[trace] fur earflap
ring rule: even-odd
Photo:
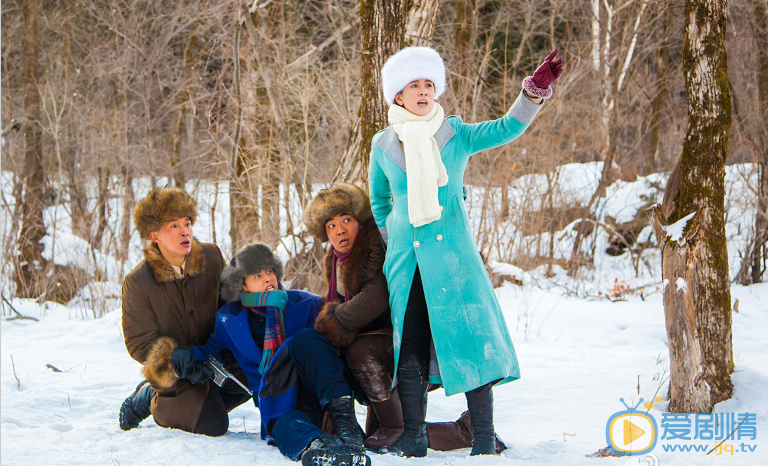
[[[328,241],[325,225],[328,220],[339,214],[345,213],[354,216],[361,225],[367,222],[372,216],[369,197],[362,189],[354,185],[345,183],[336,183],[331,188],[321,190],[306,207],[303,216],[304,222],[311,235],[321,242]]]
[[[358,333],[350,330],[342,326],[334,314],[335,309],[339,306],[339,303],[326,303],[319,314],[315,321],[314,328],[323,335],[326,339],[334,348],[341,349],[346,349],[353,343]]]
[[[134,223],[142,239],[149,239],[149,233],[160,230],[164,223],[177,218],[189,217],[193,225],[197,216],[197,211],[194,199],[186,192],[177,188],[155,188],[143,199],[137,204],[133,212]]]
[[[142,371],[144,378],[148,380],[153,388],[158,389],[166,389],[172,387],[178,379],[172,365],[172,356],[174,351],[177,347],[177,343],[170,337],[164,336],[157,339],[150,350],[145,361]]]
[[[264,269],[272,269],[278,281],[282,282],[284,271],[283,264],[273,251],[267,246],[259,243],[246,246],[239,251],[231,261],[231,266],[225,268],[221,275],[220,297],[228,302],[240,301],[240,293],[246,277],[259,272]]]
[[[429,47],[417,46],[404,48],[390,57],[381,69],[381,75],[384,98],[389,105],[393,105],[396,95],[404,89],[407,84],[417,79],[428,79],[435,85],[435,99],[440,98],[446,87],[446,76],[444,63],[438,52]]]

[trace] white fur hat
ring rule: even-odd
[[[382,84],[384,97],[389,105],[393,105],[396,95],[404,89],[407,84],[417,79],[427,79],[433,82],[435,87],[435,100],[444,92],[446,85],[445,67],[442,58],[433,48],[419,46],[404,48],[389,58],[381,69]]]

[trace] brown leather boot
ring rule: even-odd
[[[449,451],[464,448],[468,448],[472,446],[473,436],[472,425],[471,427],[469,412],[465,411],[456,422],[427,423],[427,435],[429,443],[429,448],[438,451]]]
[[[368,409],[373,409],[379,424],[377,430],[369,437],[364,442],[365,447],[372,450],[377,451],[382,447],[388,445],[398,438],[402,434],[404,427],[400,399],[396,388],[387,400],[382,402],[371,402]]]
[[[427,423],[427,434],[429,442],[429,448],[438,451],[449,451],[464,448],[470,448],[474,439],[469,411],[464,411],[457,421],[438,423]],[[508,448],[501,439],[496,434],[496,453],[500,453]]]

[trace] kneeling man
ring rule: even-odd
[[[125,277],[122,292],[122,321],[125,344],[132,358],[144,364],[153,345],[162,337],[169,337],[178,344],[192,346],[205,344],[214,329],[215,315],[220,306],[219,283],[224,264],[221,252],[215,244],[201,244],[193,236],[192,227],[198,214],[193,198],[181,189],[156,188],[139,202],[133,212],[134,222],[142,239],[151,241],[144,251],[144,260]],[[211,436],[223,435],[228,429],[228,411],[241,404],[250,397],[239,388],[226,385],[222,389],[210,382],[195,384],[180,378],[171,386],[162,388],[150,386],[145,380],[122,405],[119,417],[121,429],[128,430],[136,427],[151,414],[158,425]],[[230,371],[242,375],[235,366]]]

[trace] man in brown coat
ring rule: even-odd
[[[392,376],[394,372],[394,352],[388,288],[383,271],[385,252],[380,233],[372,215],[368,195],[361,189],[351,184],[337,183],[329,189],[321,190],[306,208],[303,219],[309,231],[318,241],[330,242],[325,256],[323,272],[329,288],[323,308],[315,322],[315,328],[335,347],[342,352],[350,371],[361,385],[370,403],[365,444],[369,449],[377,450],[398,438],[403,430],[403,419],[398,389],[392,389]],[[457,422],[427,423],[427,434],[430,448],[443,451],[472,447],[473,434],[468,411]],[[504,448],[500,441],[496,447],[500,451]]]
[[[122,292],[122,320],[125,343],[132,358],[144,365],[151,348],[164,336],[170,337],[180,346],[195,346],[204,345],[213,331],[216,313],[220,306],[219,293],[220,276],[224,266],[221,251],[213,244],[200,244],[192,235],[192,226],[197,216],[196,204],[189,194],[179,189],[156,188],[140,201],[133,212],[134,221],[142,239],[151,241],[144,251],[145,259],[125,277]],[[228,429],[228,411],[250,398],[240,389],[220,388],[210,381],[195,384],[186,379],[179,378],[171,388],[154,390],[145,380],[123,404],[120,411],[120,425],[123,430],[134,428],[151,413],[158,425],[213,436],[223,435]]]

